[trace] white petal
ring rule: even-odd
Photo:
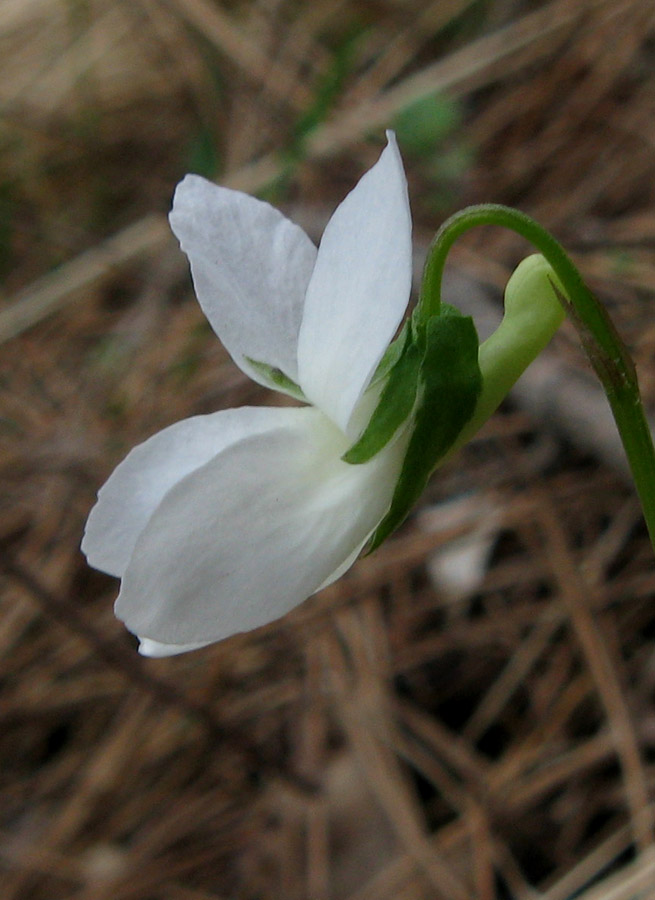
[[[357,403],[401,320],[409,299],[412,274],[411,223],[406,181],[395,137],[388,132],[389,143],[375,166],[369,170],[336,210],[325,230],[308,289],[298,343],[299,382],[307,397],[344,430]]]
[[[341,578],[352,566],[356,561],[371,535],[372,531],[359,543],[348,557],[320,584],[317,590],[321,590],[329,586]]]
[[[180,654],[200,649],[214,643],[214,641],[205,641],[197,643],[177,644],[166,644],[146,638],[140,638],[138,650],[140,655],[152,658],[162,658]],[[366,539],[360,543],[350,555],[316,590],[322,590],[338,580],[355,562],[366,543],[370,535],[367,535]]]
[[[211,325],[236,363],[254,380],[267,383],[249,364],[247,357],[280,369],[293,381],[297,381],[297,340],[306,290],[316,258],[316,248],[301,228],[292,223],[270,205],[240,192],[218,186],[198,176],[188,175],[177,187],[170,219],[171,226],[190,262],[197,298]]]
[[[123,580],[115,612],[135,634],[165,644],[184,644],[221,639],[239,631],[255,628],[285,614],[320,587],[354,552],[380,520],[388,508],[404,451],[400,444],[389,447],[366,465],[352,467],[339,460],[348,443],[341,432],[316,409],[298,409],[299,421],[238,442],[178,483],[163,499],[138,540]]]
[[[195,643],[181,644],[177,645],[165,644],[151,640],[143,637],[140,641],[138,651],[140,655],[152,658],[160,658],[172,656],[202,648],[212,643],[212,641]]]
[[[294,420],[300,410],[244,407],[183,420],[161,431],[133,449],[113,473],[99,492],[98,499],[88,519],[81,548],[93,567],[118,577],[122,576],[132,554],[135,542],[163,497],[178,481],[207,462],[227,446],[246,436],[261,433],[282,423]]]

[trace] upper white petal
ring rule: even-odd
[[[341,432],[316,409],[297,409],[298,420],[238,442],[183,479],[165,495],[137,541],[123,580],[115,612],[134,633],[162,644],[179,645],[219,640],[237,632],[252,629],[285,614],[328,580],[366,539],[388,508],[402,458],[402,447],[388,447],[367,465],[351,466],[339,460],[348,443]]]
[[[119,577],[123,575],[133,551],[136,540],[165,494],[181,479],[208,461],[227,446],[247,436],[257,434],[295,419],[299,411],[291,409],[243,407],[183,420],[161,431],[133,449],[115,470],[99,492],[97,501],[88,518],[82,543],[82,549],[91,565],[100,570]]]
[[[308,288],[298,342],[298,378],[306,396],[345,431],[353,411],[401,320],[409,299],[412,274],[411,222],[406,181],[394,134],[388,133],[389,142],[375,166],[364,175],[358,184],[339,206],[326,227]]]
[[[248,358],[279,368],[292,380],[297,381],[297,340],[305,295],[316,257],[316,249],[305,232],[268,204],[243,193],[218,186],[198,176],[189,175],[177,186],[170,218],[170,224],[190,262],[195,289],[200,304],[211,325],[236,363],[254,380],[266,383],[260,374],[249,365]]]

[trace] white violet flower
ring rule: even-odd
[[[410,294],[412,269],[411,224],[406,182],[394,135],[389,133],[386,150],[331,216],[318,251],[304,232],[268,204],[190,174],[177,188],[169,222],[190,262],[197,297],[208,320],[238,366],[254,380],[311,403],[301,408],[238,408],[186,419],[162,430],[131,451],[102,488],[88,521],[82,546],[91,565],[122,580],[115,613],[139,639],[141,654],[160,657],[194,649],[277,619],[348,569],[389,509],[407,446],[409,428],[401,426],[387,444],[363,464],[350,465],[341,458],[366,426],[382,389],[371,380],[403,317]]]

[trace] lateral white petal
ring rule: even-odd
[[[88,519],[81,547],[93,567],[118,577],[123,575],[133,551],[136,540],[165,494],[181,479],[208,461],[227,446],[247,436],[258,434],[282,424],[294,421],[300,411],[292,409],[244,407],[186,419],[166,428],[134,448],[116,469],[99,492],[98,499]]]
[[[168,645],[215,641],[264,624],[283,615],[314,592],[348,559],[380,520],[388,508],[402,458],[402,447],[389,447],[366,465],[352,467],[339,460],[348,443],[341,432],[317,410],[304,408],[297,421],[238,442],[189,475],[167,493],[140,536],[124,576],[115,612],[135,634]]]
[[[249,365],[247,357],[280,369],[297,383],[297,341],[305,295],[316,257],[316,249],[305,232],[268,204],[243,193],[215,185],[199,176],[187,175],[176,189],[172,210],[169,217],[171,226],[189,260],[198,301],[214,330],[238,366],[256,381],[267,384],[263,376]]]
[[[345,431],[355,407],[401,320],[409,299],[412,274],[411,222],[406,180],[394,135],[388,132],[389,142],[375,166],[366,173],[337,209],[326,227],[308,288],[298,342],[298,377],[306,396]]]

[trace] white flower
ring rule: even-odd
[[[296,394],[296,384],[311,406],[296,408],[239,408],[187,419],[165,429],[131,451],[105,484],[89,517],[82,547],[91,565],[122,579],[115,612],[140,639],[140,652],[154,657],[183,652],[265,624],[281,616],[348,569],[389,508],[407,440],[394,439],[367,463],[351,466],[340,459],[365,425],[379,392],[366,389],[405,312],[411,286],[411,221],[402,162],[392,133],[379,160],[335,211],[317,251],[305,233],[271,206],[247,195],[212,184],[197,176],[187,176],[178,187],[169,221],[190,261],[197,296],[206,316],[238,366],[257,382]]]

